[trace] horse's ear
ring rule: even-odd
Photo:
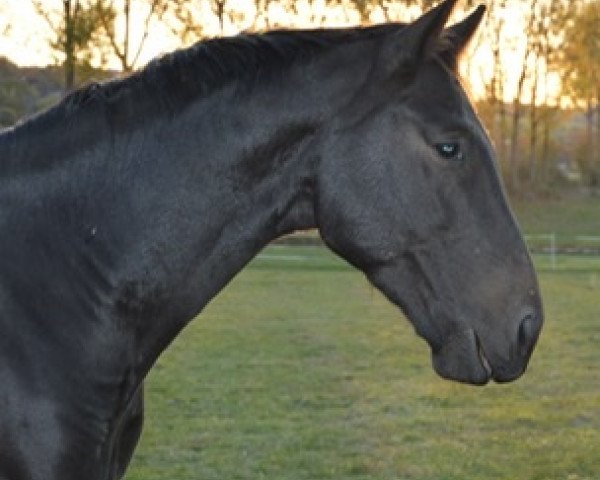
[[[414,68],[437,44],[446,23],[455,5],[457,0],[446,0],[426,13],[413,22],[407,25],[384,45],[382,53],[382,61],[385,62],[386,69],[396,70],[398,68]]]
[[[481,5],[461,22],[450,27],[443,32],[440,51],[441,56],[451,69],[455,70],[458,58],[475,33],[481,21],[486,8],[484,5]]]

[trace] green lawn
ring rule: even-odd
[[[187,479],[303,479],[536,480],[569,480],[600,479],[600,324],[598,301],[600,290],[600,262],[590,268],[539,269],[547,313],[547,325],[527,374],[515,383],[475,388],[438,379],[431,369],[428,350],[399,312],[370,287],[361,275],[320,247],[270,247],[235,279],[180,336],[152,370],[147,385],[147,419],[142,441],[126,479],[130,480]]]
[[[576,235],[600,235],[600,196],[587,196],[582,198],[547,200],[520,200],[511,202],[512,206],[524,232],[531,234],[547,234],[554,233],[566,239],[571,239]]]

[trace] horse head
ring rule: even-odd
[[[493,147],[456,75],[457,59],[479,24],[485,8],[479,7],[462,22],[444,29],[456,1],[447,0],[421,18],[379,41],[374,56],[372,71],[361,95],[336,120],[335,127],[330,129],[318,177],[317,224],[327,245],[365,273],[372,283],[403,310],[417,331],[431,346],[434,369],[443,377],[475,384],[510,381],[523,374],[541,329],[543,317],[540,295],[532,262],[501,185]]]

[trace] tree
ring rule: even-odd
[[[545,0],[534,5],[535,9],[531,12],[532,18],[527,40],[532,52],[532,62],[529,72],[529,163],[528,168],[530,185],[534,185],[537,180],[540,161],[547,161],[549,155],[550,135],[559,106],[559,99],[554,92],[549,92],[549,77],[555,72],[558,55],[561,51],[563,35],[566,23],[569,17],[569,4],[562,0]]]
[[[584,158],[582,164],[583,169],[592,183],[598,182],[600,158],[600,85],[598,81],[600,73],[600,43],[598,35],[600,28],[600,1],[594,0],[572,5],[573,14],[564,33],[564,41],[563,54],[560,61],[564,80],[565,91],[574,104],[584,108],[586,113],[586,141]],[[596,125],[596,134],[594,137],[594,121]]]
[[[19,119],[27,114],[38,95],[36,88],[25,81],[18,67],[5,58],[0,58],[0,128],[6,127],[12,125]]]
[[[192,13],[197,2],[193,0],[63,0],[61,10],[42,0],[31,0],[38,14],[46,20],[53,33],[53,37],[50,41],[51,48],[58,53],[64,67],[65,91],[71,90],[76,82],[76,73],[93,63],[100,67],[105,66],[116,59],[122,71],[129,72],[140,65],[140,59],[152,26],[159,23],[167,24],[173,34],[179,37],[191,36],[195,39],[199,38],[202,32],[201,25]],[[133,21],[139,22],[138,28],[133,28]]]
[[[481,35],[482,37],[481,43],[486,45],[489,55],[489,63],[481,62],[478,66],[480,73],[480,81],[485,86],[484,96],[480,102],[480,111],[485,119],[485,123],[490,126],[492,136],[498,148],[498,155],[503,165],[507,157],[506,153],[507,131],[507,111],[505,99],[506,83],[505,65],[506,17],[502,14],[506,8],[507,0],[492,0],[488,5],[488,11],[485,17]]]
[[[511,169],[510,184],[514,190],[518,190],[520,186],[520,166],[518,161],[519,155],[518,146],[520,138],[520,130],[522,115],[522,103],[526,78],[531,77],[532,67],[535,61],[535,48],[532,34],[531,33],[536,22],[536,17],[540,9],[540,5],[543,0],[531,0],[526,22],[526,31],[528,34],[525,41],[525,46],[521,60],[518,65],[513,65],[514,71],[519,74],[517,84],[512,101],[512,116],[510,142],[509,164]],[[535,104],[535,99],[531,98],[531,104]],[[534,85],[538,81],[534,77]]]
[[[553,101],[554,109],[558,108],[559,100],[550,96],[548,88],[550,76],[556,71],[555,65],[564,26],[566,0],[491,0],[488,4],[488,10],[479,46],[487,53],[490,62],[479,62],[482,82],[486,86],[484,98],[480,101],[481,109],[497,146],[498,153],[509,188],[515,192],[521,189],[523,178],[527,179],[530,187],[537,183],[540,163],[547,157],[550,146],[550,132],[554,126],[555,110],[544,106]],[[517,21],[520,28],[514,28]]]
[[[123,72],[130,72],[137,66],[148,37],[152,21],[162,21],[170,6],[177,6],[181,2],[164,0],[123,0],[116,2],[112,0],[96,0],[95,9],[103,34],[98,46],[105,56],[113,56],[117,58]],[[143,12],[141,34],[135,39],[132,33],[132,13],[134,12]]]
[[[51,48],[64,58],[63,62],[64,70],[64,89],[66,93],[74,87],[76,79],[76,72],[79,67],[88,65],[91,57],[92,47],[100,26],[95,6],[90,0],[63,0],[61,12],[41,0],[32,0],[32,4],[39,15],[46,20],[51,29],[55,33],[55,37],[50,42]]]

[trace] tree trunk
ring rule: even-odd
[[[74,24],[72,4],[71,0],[63,0],[63,6],[65,26],[65,52],[64,75],[64,93],[67,94],[74,88],[75,69],[74,46]]]
[[[596,105],[595,109],[596,123],[596,141],[594,146],[594,150],[591,158],[593,158],[595,163],[593,170],[595,172],[600,164],[600,88],[598,88],[596,95]]]
[[[541,156],[542,168],[542,174],[544,178],[547,178],[546,172],[548,171],[548,164],[550,152],[550,133],[551,129],[550,124],[553,113],[549,106],[545,106],[545,113],[543,117],[543,129],[542,152]]]
[[[224,33],[224,22],[225,6],[226,0],[216,0],[215,11],[219,21],[221,37]]]
[[[500,50],[499,45],[493,48],[494,69],[493,74],[490,80],[490,85],[488,93],[488,97],[492,108],[492,117],[491,124],[494,130],[493,135],[497,142],[498,146],[498,154],[501,161],[503,162],[507,161],[506,152],[506,106],[504,96],[504,84],[503,73],[501,69]]]
[[[530,137],[530,141],[529,174],[529,180],[532,187],[535,185],[537,174],[537,127],[538,129],[537,120],[537,113],[536,106],[532,104],[531,111],[530,120],[531,126]]]
[[[489,41],[491,45],[493,58],[493,66],[492,77],[489,82],[488,96],[492,109],[492,114],[491,125],[494,130],[493,134],[498,146],[498,155],[501,162],[505,165],[507,160],[506,149],[507,132],[506,131],[506,109],[504,84],[505,80],[502,64],[501,51],[501,41],[505,25],[505,18],[490,15],[488,26],[490,33]],[[492,0],[490,6],[490,12],[504,8],[505,1]]]
[[[502,161],[505,162],[507,161],[507,132],[507,106],[504,97],[503,89],[501,89],[502,95],[499,100],[498,105],[498,121],[499,125],[498,129],[499,143],[499,156]]]
[[[517,158],[519,137],[519,131],[521,116],[521,99],[525,80],[527,73],[527,65],[529,56],[531,52],[530,50],[526,55],[523,65],[516,92],[513,101],[512,124],[510,147],[510,153],[509,162],[511,173],[511,185],[515,192],[519,190],[519,163]]]
[[[509,158],[510,176],[510,184],[514,192],[519,191],[519,168],[517,156],[519,137],[519,130],[521,115],[521,104],[519,99],[515,98],[513,104],[511,137],[510,142],[510,154]]]
[[[534,75],[531,94],[530,119],[530,140],[529,163],[529,182],[531,187],[534,186],[536,179],[536,163],[537,159],[536,157],[537,143],[538,115],[536,102],[537,98],[539,75],[539,62],[536,60],[534,71]]]
[[[585,174],[588,178],[590,180],[589,176],[591,171],[593,151],[593,125],[594,115],[592,99],[588,98],[587,102],[586,117],[586,133],[584,166]]]
[[[130,0],[126,0],[124,4],[125,28],[123,47],[123,51],[122,66],[124,72],[130,72],[133,67],[129,61],[130,37],[130,23],[131,5]]]

